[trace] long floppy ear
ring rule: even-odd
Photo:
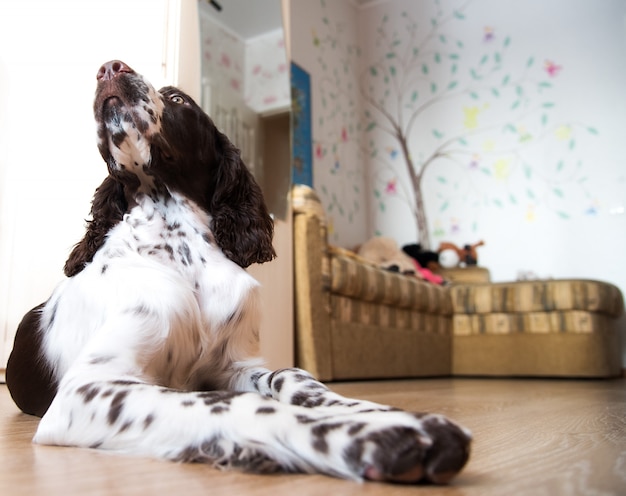
[[[228,258],[244,268],[254,263],[262,263],[270,261],[276,256],[272,243],[273,233],[273,221],[269,215],[260,188],[240,157],[239,150],[234,147],[227,137],[218,131],[217,135],[222,155],[213,180],[213,189],[210,199],[209,213],[212,217],[211,229],[217,243]]]
[[[106,236],[110,229],[122,220],[123,216],[127,209],[127,205],[122,184],[109,175],[96,190],[92,201],[91,214],[92,220],[87,221],[87,230],[82,240],[75,245],[65,264],[64,269],[66,276],[70,277],[82,271],[86,264],[90,263],[98,249],[103,245]]]

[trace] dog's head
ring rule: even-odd
[[[73,275],[91,260],[106,236],[98,231],[109,229],[119,221],[128,207],[128,198],[140,188],[148,192],[161,188],[178,193],[194,201],[211,216],[211,229],[218,245],[229,258],[243,267],[272,260],[276,256],[272,246],[273,222],[268,213],[260,188],[241,159],[239,152],[226,136],[217,129],[212,121],[188,95],[174,87],[165,87],[157,92],[146,79],[121,61],[112,61],[103,65],[98,72],[98,80],[94,108],[98,137],[98,148],[108,167],[109,175],[96,192],[92,206],[92,218],[85,239],[75,247],[65,267],[66,275]]]

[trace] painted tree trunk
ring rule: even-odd
[[[414,206],[413,211],[416,223],[419,243],[424,250],[430,250],[430,238],[428,224],[421,189],[421,184],[423,169],[420,173],[416,172],[408,147],[406,139],[402,132],[398,130],[396,137],[400,144],[410,178],[414,196]]]

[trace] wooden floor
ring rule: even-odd
[[[323,476],[299,475],[258,476],[232,472],[221,472],[206,466],[130,458],[89,450],[37,446],[30,443],[38,420],[19,413],[11,401],[5,386],[0,386],[0,495],[97,495],[101,494],[252,495],[290,496],[323,495],[474,495],[536,496],[575,495],[626,495],[626,380],[602,381],[571,381],[440,379],[427,380],[343,383],[333,385],[334,389],[344,395],[372,400],[415,411],[439,411],[470,427],[475,437],[472,456],[464,472],[447,487],[422,486],[418,487],[342,481]]]

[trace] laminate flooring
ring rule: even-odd
[[[460,495],[552,496],[559,495],[626,495],[626,380],[536,380],[466,379],[425,379],[334,383],[329,386],[341,394],[375,401],[414,411],[431,411],[445,414],[472,429],[474,439],[471,459],[463,472],[448,486],[409,486],[345,481],[319,475],[250,475],[237,472],[223,472],[201,464],[182,464],[116,455],[95,450],[41,446],[30,443],[39,419],[19,413],[12,402],[5,385],[0,385],[0,494],[4,496],[23,495],[172,495],[176,496],[207,495],[333,496]]]

